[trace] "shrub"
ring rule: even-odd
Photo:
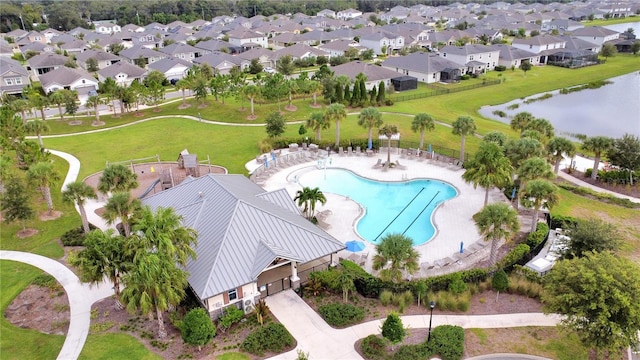
[[[361,343],[361,349],[363,353],[367,359],[376,360],[380,360],[386,358],[387,354],[386,347],[386,343],[385,339],[372,334],[363,339]]]
[[[224,332],[234,324],[240,321],[244,316],[244,312],[234,306],[230,306],[225,309],[225,314],[219,318],[219,325]]]
[[[551,218],[550,227],[553,229],[561,228],[563,229],[567,229],[572,226],[573,226],[577,223],[577,219],[573,217],[569,216],[556,215],[552,215]]]
[[[400,318],[397,313],[391,312],[387,317],[382,326],[382,336],[387,339],[393,343],[397,343],[401,341],[405,336],[405,330],[403,326],[402,322]]]
[[[470,79],[471,76],[469,74],[465,74],[461,76],[460,79],[461,80],[466,80]]]
[[[34,278],[31,283],[34,285],[41,287],[46,287],[52,290],[54,290],[61,286],[54,277],[46,273],[43,273]]]
[[[431,335],[431,340],[427,345],[431,353],[439,355],[444,360],[457,360],[462,359],[464,351],[464,331],[460,326],[445,325],[441,325],[432,330]]]
[[[532,232],[527,236],[526,243],[530,248],[530,249],[534,249],[544,241],[549,231],[549,228],[547,224],[539,222],[536,226],[536,231]]]
[[[276,323],[270,323],[269,325],[259,328],[248,335],[240,346],[242,350],[258,356],[264,356],[264,351],[276,352],[274,353],[280,352],[285,348],[293,345],[294,339],[282,324]]]
[[[507,290],[509,286],[509,280],[507,276],[507,275],[503,269],[499,269],[494,275],[492,279],[492,288],[497,291],[499,292],[503,292]]]
[[[462,276],[459,272],[457,273],[452,274],[452,280],[449,284],[449,291],[453,293],[454,294],[460,294],[466,291],[467,291],[468,287],[466,283],[462,280]]]
[[[182,321],[181,332],[181,337],[185,343],[198,346],[199,351],[202,345],[208,344],[215,335],[216,331],[209,315],[205,309],[201,308],[196,308],[188,312]]]
[[[500,65],[498,65],[494,67],[494,70],[500,72],[505,71],[507,69],[506,66]]]
[[[495,110],[494,109],[493,114],[502,118],[506,117],[506,113],[503,111],[499,110]]]
[[[391,304],[393,298],[393,294],[392,292],[388,290],[385,290],[380,293],[380,298],[379,296],[380,301],[383,306],[387,306]]]
[[[64,246],[84,246],[85,235],[84,230],[82,226],[79,227],[72,229],[66,232],[62,235],[60,239]],[[89,224],[90,230],[98,229],[91,224]]]
[[[324,304],[318,308],[318,311],[323,318],[329,325],[337,327],[345,327],[360,322],[364,317],[364,310],[360,308],[356,307],[351,304],[337,303]]]
[[[426,342],[425,343],[414,345],[406,345],[400,346],[396,352],[388,358],[394,360],[416,360],[429,359],[431,355],[429,348]]]
[[[519,261],[526,255],[530,252],[530,246],[526,244],[519,244],[514,248],[499,262],[498,267],[503,268],[508,267],[515,264]]]
[[[260,153],[262,154],[270,152],[273,148],[272,144],[270,143],[268,139],[264,139],[259,141],[258,146]]]

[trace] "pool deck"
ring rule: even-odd
[[[436,210],[433,216],[436,232],[435,236],[428,242],[414,247],[420,254],[421,270],[414,277],[431,276],[471,268],[477,262],[488,258],[489,248],[488,243],[482,240],[474,223],[472,216],[482,208],[484,201],[484,188],[474,189],[472,185],[465,183],[460,176],[465,171],[456,165],[439,161],[398,154],[394,149],[391,156],[391,163],[398,161],[403,166],[386,169],[375,165],[379,159],[386,161],[387,156],[386,151],[369,156],[363,155],[339,155],[332,152],[330,168],[344,168],[366,178],[387,181],[403,181],[420,178],[441,180],[447,182],[456,188],[459,195],[441,204]],[[348,258],[362,264],[367,270],[371,272],[371,262],[376,246],[359,237],[355,230],[355,224],[363,212],[358,203],[346,197],[330,193],[325,193],[327,200],[325,205],[317,204],[316,213],[320,221],[320,226],[331,235],[342,242],[358,239],[367,244],[363,251],[354,253],[343,250],[337,255],[342,258]],[[271,168],[269,176],[261,176],[259,184],[266,190],[270,191],[285,188],[292,197],[303,187],[296,182],[298,174],[311,171],[323,177],[323,170],[318,168],[318,159],[312,159],[291,166],[281,165],[277,169],[270,163]],[[509,200],[498,190],[494,189],[489,192],[489,202],[506,202]],[[260,165],[254,160],[245,165],[250,173]],[[461,240],[464,244],[464,253],[460,253]],[[326,158],[326,152],[322,153],[320,159]],[[286,150],[282,150],[282,156],[286,155]]]

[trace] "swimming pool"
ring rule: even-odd
[[[457,195],[457,190],[449,184],[436,180],[421,179],[401,182],[386,182],[370,180],[359,176],[347,170],[339,169],[326,169],[326,178],[322,172],[315,171],[301,175],[298,181],[301,185],[312,188],[317,187],[323,192],[336,194],[349,197],[360,204],[365,210],[365,214],[358,222],[356,229],[360,236],[374,244],[378,244],[385,235],[391,233],[402,233],[413,240],[414,245],[420,245],[430,240],[435,233],[435,228],[432,222],[432,214],[439,204]]]

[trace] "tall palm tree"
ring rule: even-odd
[[[522,134],[528,127],[529,123],[534,120],[534,118],[532,114],[528,112],[520,112],[513,117],[510,123],[510,125],[513,130],[518,131]]]
[[[321,130],[325,130],[330,128],[330,122],[323,113],[317,112],[312,112],[306,122],[306,126],[314,130],[315,132],[315,137],[317,141],[321,141]]]
[[[196,100],[200,102],[199,106],[204,106],[208,93],[208,83],[203,77],[197,77],[191,84],[191,89],[193,93]]]
[[[62,105],[66,102],[66,98],[65,93],[61,90],[57,90],[49,94],[48,99],[49,97],[49,102],[56,105],[57,106],[59,110],[60,120],[64,121],[64,114],[62,110]]]
[[[44,121],[46,120],[45,112],[44,110],[48,104],[48,98],[42,95],[38,92],[33,90],[27,92],[27,97],[32,107],[33,107],[39,110],[41,115],[41,120]]]
[[[484,206],[486,207],[488,203],[488,197],[490,188],[495,186],[501,188],[505,186],[510,182],[513,169],[508,158],[505,157],[500,146],[492,142],[482,142],[479,150],[471,161],[465,165],[465,171],[462,176],[465,181],[474,184],[474,188],[479,185],[485,189],[485,195]]]
[[[103,82],[99,84],[99,91],[107,97],[107,101],[112,103],[111,105],[113,109],[113,116],[116,117],[116,109],[114,101],[116,96],[115,96],[117,89],[118,85],[113,78],[108,77]]]
[[[536,118],[530,122],[525,130],[533,130],[537,131],[543,135],[543,140],[541,141],[544,145],[551,139],[555,136],[555,130],[552,124],[548,120],[541,118]]]
[[[398,129],[396,125],[385,124],[382,128],[379,129],[379,135],[384,135],[387,139],[387,161],[386,163],[388,167],[390,163],[391,139],[394,134],[398,133]]]
[[[601,158],[602,153],[606,152],[612,148],[614,143],[612,139],[608,137],[604,136],[594,136],[586,139],[581,147],[585,150],[593,152],[595,156],[593,168],[591,175],[592,180],[597,178],[599,165]]]
[[[44,146],[42,138],[42,133],[50,131],[50,127],[49,126],[46,122],[42,120],[37,119],[35,120],[30,121],[25,125],[25,129],[27,132],[34,133],[37,135],[39,143],[41,148],[44,148]]]
[[[307,187],[303,187],[303,189],[298,191],[294,200],[298,202],[298,206],[302,206],[306,218],[310,220],[314,217],[316,205],[319,201],[321,204],[325,204],[327,200],[324,194],[318,187],[312,188]]]
[[[521,190],[525,188],[528,181],[536,179],[547,179],[551,180],[555,178],[555,175],[550,166],[546,160],[540,157],[533,157],[527,159],[523,161],[516,171],[518,178],[519,183],[519,187]],[[522,194],[522,191],[519,193]]]
[[[435,123],[433,118],[431,115],[424,113],[420,113],[415,115],[414,119],[412,121],[411,128],[413,132],[420,132],[420,138],[419,149],[423,149],[424,143],[424,135],[425,131],[435,131]]]
[[[544,157],[545,151],[542,144],[537,140],[529,138],[520,138],[520,139],[508,141],[505,147],[505,153],[511,162],[513,167],[517,169],[525,160],[534,157]]]
[[[140,200],[133,198],[133,200],[128,192],[116,192],[110,197],[105,206],[105,211],[102,216],[106,220],[109,225],[116,223],[119,219],[122,224],[125,236],[131,236],[131,220],[135,213],[141,209],[141,204]]]
[[[345,119],[347,115],[346,110],[344,105],[339,103],[334,103],[329,106],[326,110],[324,115],[326,120],[330,123],[335,121],[336,127],[336,139],[335,146],[338,147],[340,140],[340,122]]]
[[[380,270],[380,276],[383,280],[396,282],[401,280],[403,270],[410,274],[415,273],[419,268],[419,259],[420,255],[413,247],[412,239],[401,234],[388,234],[382,238],[380,243],[376,247],[377,254],[373,257],[373,261],[372,266],[374,270]]]
[[[13,111],[18,112],[22,115],[21,116],[23,124],[27,124],[27,117],[26,113],[31,112],[31,108],[32,108],[31,104],[28,100],[19,98],[19,99],[14,100],[9,103],[9,106]]]
[[[572,142],[564,138],[560,137],[554,137],[548,142],[547,146],[547,150],[549,153],[549,155],[554,164],[554,173],[557,174],[559,170],[560,161],[564,158],[565,154],[569,157],[573,157],[575,154],[575,147]]]
[[[474,121],[471,117],[465,116],[460,116],[452,125],[453,127],[452,134],[461,136],[460,160],[464,162],[464,156],[466,136],[475,134],[477,128]]]
[[[92,96],[90,96],[86,101],[86,102],[85,106],[89,107],[93,107],[95,116],[95,120],[94,124],[98,124],[100,121],[99,106],[103,104],[107,104],[105,100],[96,95]]]
[[[254,100],[260,95],[261,91],[259,87],[255,85],[248,85],[243,90],[244,94],[250,101],[251,116],[255,116],[254,109]]]
[[[72,265],[79,267],[81,271],[81,277],[82,281],[96,284],[102,282],[105,276],[113,283],[117,302],[115,307],[119,308],[120,292],[120,279],[132,266],[132,255],[127,249],[127,239],[116,233],[113,229],[109,229],[104,232],[100,230],[94,230],[87,233],[84,244],[85,248],[78,253],[76,257],[72,259]]]
[[[525,188],[523,189],[522,198],[523,205],[534,209],[532,216],[531,232],[536,230],[537,221],[539,217],[539,211],[543,206],[550,210],[559,202],[558,193],[558,188],[552,183],[546,180],[537,179],[528,182]]]
[[[476,213],[473,217],[479,230],[485,241],[491,241],[491,246],[489,262],[491,267],[495,266],[497,259],[497,248],[500,240],[512,238],[519,230],[520,225],[518,220],[517,213],[511,206],[505,203],[500,202],[485,206],[480,212]]]
[[[317,95],[321,93],[322,91],[322,85],[319,81],[313,80],[308,84],[308,91],[312,94],[313,98],[313,107],[317,106]]]
[[[186,90],[190,89],[191,87],[190,80],[189,76],[184,78],[177,81],[175,85],[176,89],[182,92],[182,107],[187,107],[186,98]]]
[[[368,130],[368,144],[372,143],[373,128],[378,128],[383,125],[382,115],[376,108],[372,107],[364,108],[359,115],[358,121],[358,125],[363,127]]]
[[[59,180],[60,176],[56,171],[52,162],[43,161],[34,164],[29,167],[27,174],[28,179],[39,188],[47,204],[49,214],[52,214],[54,207],[50,187],[52,183]]]
[[[356,290],[354,281],[357,275],[350,269],[343,267],[338,271],[336,276],[332,279],[334,283],[333,285],[337,288],[342,289],[343,293],[343,302],[347,303],[348,301],[349,292]]]
[[[107,194],[111,192],[125,192],[135,188],[138,186],[137,177],[129,168],[121,164],[113,164],[108,166],[107,166],[100,177],[97,189],[104,194]]]
[[[62,193],[63,201],[75,203],[78,207],[80,214],[82,222],[83,227],[85,234],[90,231],[89,224],[84,206],[87,199],[96,199],[97,197],[94,188],[81,181],[74,181],[74,182],[67,184],[65,188]]]

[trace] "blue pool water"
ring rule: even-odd
[[[419,245],[428,241],[433,237],[435,230],[432,220],[432,214],[439,204],[456,196],[457,192],[455,188],[448,184],[437,180],[426,180],[422,179],[402,182],[389,182],[375,181],[358,176],[348,170],[334,169],[326,169],[326,179],[323,173],[316,171],[301,176],[299,183],[304,186],[313,188],[317,187],[324,192],[347,196],[356,201],[365,209],[365,214],[359,221],[356,228],[358,233],[365,239],[374,244],[378,244],[385,235],[391,233],[402,233],[413,240],[414,245]]]

